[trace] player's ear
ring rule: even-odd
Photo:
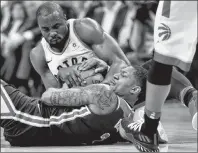
[[[141,91],[141,87],[139,86],[134,86],[130,89],[130,93],[133,94],[139,94]]]

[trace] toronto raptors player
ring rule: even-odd
[[[59,72],[64,68],[64,82],[70,87],[79,86],[83,80],[80,75],[79,72],[72,68],[73,65],[81,64],[84,61],[93,57],[99,58],[106,62],[110,67],[105,80],[109,80],[107,79],[114,74],[119,71],[121,63],[125,62],[129,66],[129,62],[124,54],[114,39],[110,35],[106,34],[103,30],[94,20],[86,18],[82,19],[74,19],[66,20],[66,16],[61,8],[58,4],[50,2],[46,2],[38,8],[37,13],[37,21],[43,37],[40,43],[31,51],[30,58],[34,68],[40,75],[46,89],[50,87],[60,87],[59,78],[63,78],[59,76]]]

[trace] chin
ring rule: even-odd
[[[110,89],[116,93],[117,95],[115,88],[115,86],[110,85]]]

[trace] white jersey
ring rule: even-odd
[[[68,19],[69,25],[69,36],[64,48],[61,53],[54,52],[50,46],[46,41],[44,38],[42,38],[41,43],[45,54],[45,58],[49,68],[53,75],[56,76],[58,73],[59,68],[65,67],[69,67],[73,65],[79,64],[88,59],[92,57],[95,57],[95,53],[84,43],[78,38],[78,36],[75,31],[74,27],[74,23],[75,19],[70,19],[69,21]]]

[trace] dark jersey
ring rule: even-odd
[[[72,141],[76,142],[79,141],[79,143],[92,144],[102,141],[106,139],[111,139],[110,137],[118,132],[116,124],[117,125],[118,124],[120,119],[122,119],[124,114],[123,110],[119,107],[113,112],[107,115],[97,115],[91,112],[87,106],[82,106],[84,107],[72,108],[69,111],[69,108],[64,108],[60,107],[58,108],[54,108],[50,115],[50,126],[52,130],[52,135],[55,137],[63,137],[63,139],[70,139],[67,141]]]
[[[77,107],[54,107],[48,106],[38,99],[28,97],[6,83],[2,83],[1,86],[2,93],[1,94],[1,99],[3,99],[1,106],[2,109],[1,114],[1,125],[4,129],[4,135],[7,141],[8,141],[13,145],[27,146],[28,145],[71,145],[90,144],[94,144],[102,141],[108,139],[115,140],[112,138],[118,135],[117,124],[123,117],[124,113],[122,109],[118,106],[116,110],[110,114],[106,115],[97,115],[92,113],[87,106]]]

